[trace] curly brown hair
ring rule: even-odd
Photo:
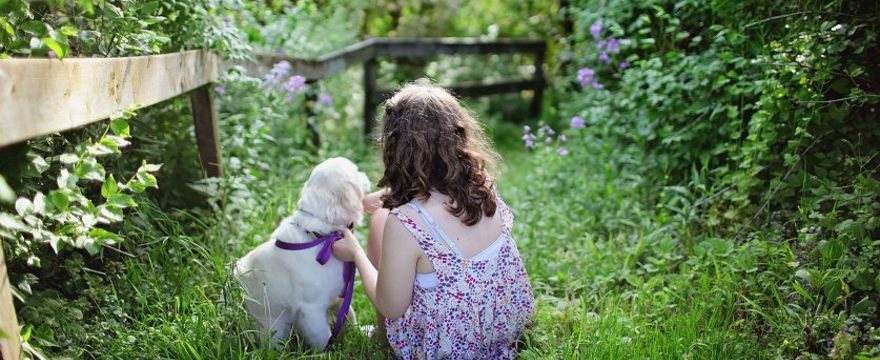
[[[496,210],[493,173],[498,159],[480,123],[448,91],[425,80],[420,80],[403,87],[384,104],[385,112],[382,121],[382,131],[378,140],[385,168],[383,176],[377,186],[389,188],[381,198],[383,207],[391,209],[401,206],[415,198],[427,200],[432,189],[449,196],[453,202],[446,205],[447,210],[468,226],[478,223],[483,216],[492,217]]]

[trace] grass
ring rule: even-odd
[[[519,143],[519,126],[492,116],[485,119],[505,160],[499,189],[516,214],[515,234],[536,293],[538,308],[534,326],[527,334],[521,357],[527,359],[564,358],[632,358],[673,359],[760,358],[759,343],[742,325],[736,309],[737,275],[722,254],[690,259],[674,241],[643,188],[644,181],[631,167],[639,162],[602,141],[578,140],[579,152],[566,159],[523,150]],[[388,358],[389,352],[352,327],[325,353],[312,352],[295,339],[285,349],[273,349],[256,339],[255,328],[243,306],[244,294],[230,275],[234,261],[263,241],[280,220],[294,209],[300,187],[313,163],[330,156],[347,156],[361,165],[375,181],[380,167],[372,148],[341,132],[350,131],[341,126],[316,156],[282,147],[272,161],[230,169],[225,192],[214,196],[225,203],[223,207],[180,210],[147,196],[140,199],[141,205],[131,213],[122,230],[133,244],[131,257],[105,253],[105,275],[84,273],[85,295],[60,307],[90,309],[80,323],[36,325],[34,332],[42,348],[72,356],[90,358],[168,358],[181,359]],[[375,316],[363,292],[358,287],[353,303],[360,324],[372,324]],[[284,122],[269,123],[278,138],[298,127]],[[29,311],[52,311],[53,304],[30,303]],[[179,187],[163,190],[167,194],[186,192]],[[479,104],[472,105],[482,113],[491,113]],[[229,153],[236,154],[234,145],[226,145]],[[650,251],[649,247],[669,248],[665,251]]]

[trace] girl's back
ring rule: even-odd
[[[532,292],[518,251],[510,232],[514,216],[499,197],[495,198],[498,208],[493,217],[485,217],[475,225],[467,226],[446,210],[443,194],[434,193],[426,202],[416,199],[391,212],[425,253],[418,261],[412,304],[401,318],[386,321],[389,343],[400,358],[450,358],[459,359],[482,358],[513,358],[515,354],[515,343],[532,315],[534,307]]]

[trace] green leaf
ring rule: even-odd
[[[130,195],[119,193],[110,195],[107,199],[107,203],[117,206],[121,208],[132,207],[136,207],[137,205],[132,196]]]
[[[101,194],[105,199],[109,199],[113,195],[118,194],[118,187],[115,179],[113,175],[114,174],[110,174],[108,178],[104,182],[101,189]]]
[[[110,244],[114,244],[119,242],[123,240],[123,238],[117,234],[113,233],[101,228],[94,228],[89,231],[89,236],[101,241],[103,243]]]
[[[866,315],[871,316],[876,312],[877,308],[877,303],[872,300],[866,296],[859,302],[852,306],[852,313],[856,315]]]
[[[0,177],[0,202],[11,203],[15,200],[15,194],[12,188],[8,184],[5,179],[1,174]]]
[[[11,36],[15,36],[15,32],[11,25],[8,22],[5,17],[0,17],[0,24],[5,32]]]
[[[42,42],[46,44],[50,49],[56,53],[58,59],[62,59],[65,54],[64,49],[61,44],[54,39],[50,37],[43,37]]]
[[[77,155],[69,153],[65,153],[65,154],[60,155],[59,160],[64,164],[69,165],[75,163],[80,159]]]
[[[62,34],[66,36],[73,37],[79,36],[78,35],[78,30],[76,27],[67,25],[63,26],[59,29]]]
[[[0,227],[2,227],[17,232],[22,231],[26,231],[30,228],[18,219],[18,218],[6,213],[0,213]]]
[[[104,204],[98,207],[99,211],[101,217],[111,223],[114,222],[118,222],[123,220],[123,212],[121,208],[108,204]]]
[[[123,118],[118,118],[110,120],[110,127],[112,132],[117,135],[121,137],[126,138],[130,137],[130,128],[127,120]]]
[[[48,194],[47,198],[47,202],[55,209],[62,211],[67,211],[69,204],[69,199],[65,193],[60,190],[53,190]]]
[[[42,156],[37,155],[31,161],[38,173],[42,174],[44,172],[49,168],[49,164],[48,163]]]

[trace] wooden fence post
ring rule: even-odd
[[[309,91],[305,96],[306,112],[307,118],[306,125],[307,129],[310,134],[310,140],[316,154],[321,146],[320,132],[318,128],[315,110],[314,108],[318,100],[318,95],[314,92]]]
[[[222,177],[224,173],[220,149],[219,132],[218,126],[210,97],[210,84],[195,89],[190,95],[192,111],[199,154],[202,165],[210,177]]]
[[[533,79],[538,83],[533,92],[533,97],[530,106],[530,112],[532,117],[540,117],[542,112],[543,94],[546,83],[543,68],[545,55],[544,51],[535,52],[535,57],[534,62],[535,70]]]
[[[11,284],[8,277],[5,260],[1,245],[0,248],[0,330],[4,335],[0,340],[0,354],[4,360],[17,360],[21,358],[21,353],[19,336],[19,330],[12,298],[11,289]]]
[[[377,61],[373,58],[372,58],[364,63],[364,117],[364,135],[369,138],[372,134],[375,123],[375,116],[376,100],[377,96],[376,81]]]

